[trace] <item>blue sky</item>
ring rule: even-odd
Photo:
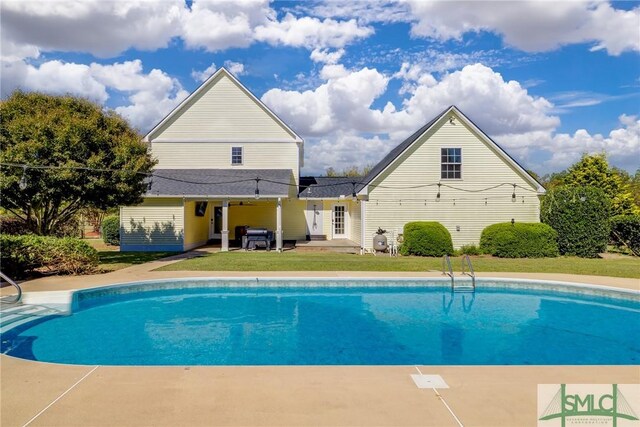
[[[640,3],[595,1],[442,2],[426,1],[331,2],[205,1],[184,2],[179,0],[133,2],[119,1],[3,1],[1,6],[2,66],[1,85],[3,98],[16,88],[82,95],[117,110],[144,134],[219,66],[225,66],[305,139],[305,173],[320,173],[329,167],[373,164],[395,145],[449,105],[453,103],[527,167],[542,174],[563,169],[587,152],[607,152],[612,164],[633,172],[640,166]]]

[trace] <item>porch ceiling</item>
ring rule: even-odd
[[[292,171],[287,169],[157,169],[149,179],[150,188],[146,196],[181,196],[190,197],[194,196],[213,197],[254,197],[256,188],[256,178],[260,179],[258,186],[261,197],[289,197],[290,183],[294,183]]]

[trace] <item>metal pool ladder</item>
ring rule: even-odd
[[[17,289],[17,294],[14,296],[9,296],[0,298],[0,302],[4,303],[8,303],[12,304],[20,302],[22,294],[22,290],[20,286],[7,276],[3,273],[0,270],[0,277],[7,282],[13,286]]]
[[[442,259],[442,269],[443,275],[448,275],[451,279],[451,292],[475,292],[475,273],[469,256],[465,255],[462,260],[462,275],[468,275],[471,279],[471,287],[464,284],[456,286],[455,281],[454,275],[451,262],[449,255],[444,255]],[[467,268],[465,270],[465,263]]]

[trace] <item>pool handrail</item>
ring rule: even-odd
[[[1,302],[6,303],[16,303],[20,302],[22,295],[22,291],[21,287],[6,275],[0,271],[0,277],[8,283],[15,287],[17,289],[17,293],[13,298],[9,297],[9,298],[4,297],[0,299]]]
[[[453,273],[451,261],[449,255],[445,254],[442,259],[442,269],[443,275],[448,275],[451,279],[451,284],[453,290],[454,282],[454,275]]]
[[[463,256],[462,261],[462,274],[464,275],[468,275],[472,280],[472,286],[475,291],[475,285],[476,277],[472,264],[471,260],[468,254],[467,254]],[[465,263],[468,268],[468,271],[465,271]]]

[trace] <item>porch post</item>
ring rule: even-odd
[[[277,201],[276,212],[276,250],[281,253],[283,245],[282,236],[282,199],[278,197]]]
[[[229,241],[228,218],[228,209],[229,203],[227,199],[222,202],[222,219],[221,242],[221,252],[225,252],[229,250]]]
[[[367,237],[366,230],[366,201],[361,199],[360,204],[361,236],[361,255],[365,254],[366,248],[366,235]]]

